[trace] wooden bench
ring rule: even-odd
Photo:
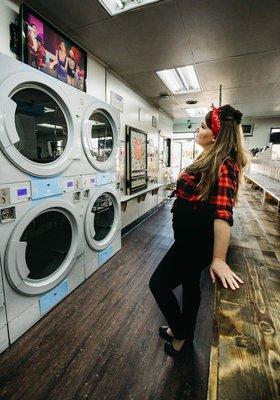
[[[250,190],[245,191],[245,196],[242,190],[241,204],[234,209],[234,223],[231,233],[231,238],[227,260],[228,264],[241,278],[245,283],[237,290],[225,289],[219,281],[215,286],[214,318],[209,371],[207,400],[280,400],[280,394],[280,251],[279,243],[280,229],[277,215],[270,210],[262,207],[251,208],[248,199],[250,199]]]
[[[263,193],[262,203],[263,202],[267,201],[265,200],[275,199],[277,202],[277,211],[279,214],[280,210],[280,182],[276,180],[270,178],[259,173],[248,171],[245,174],[245,178],[250,182],[252,183],[252,187],[258,187],[262,189]]]

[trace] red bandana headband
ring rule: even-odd
[[[213,134],[214,134],[215,138],[218,136],[220,129],[220,112],[219,108],[217,108],[213,106],[212,109],[212,115],[211,122]]]

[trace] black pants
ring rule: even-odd
[[[193,340],[197,314],[200,302],[200,279],[201,271],[211,263],[213,253],[214,231],[214,221],[212,215],[211,210],[206,207],[195,210],[189,206],[187,202],[176,199],[173,208],[173,223],[174,237],[175,241],[156,269],[151,278],[149,284],[150,289],[157,303],[176,339],[184,339]],[[183,293],[183,306],[182,313],[178,302],[172,290],[178,286],[182,283]]]

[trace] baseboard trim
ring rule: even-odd
[[[162,207],[165,205],[168,200],[165,200],[159,204],[155,207],[153,207],[153,208],[131,223],[123,228],[122,227],[121,233],[122,238],[142,223],[150,217],[155,213]]]

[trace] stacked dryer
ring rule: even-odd
[[[85,95],[85,103],[82,126],[82,142],[84,153],[82,168],[83,173],[82,177],[83,189],[84,215],[85,253],[85,278],[87,278],[117,252],[121,249],[121,219],[120,202],[119,175],[117,166],[119,147],[120,113],[115,109],[103,102],[88,95]]]
[[[79,91],[22,63],[0,54],[0,147],[0,234],[1,238],[0,249],[1,270],[3,281],[3,292],[0,288],[0,338],[8,328],[10,343],[14,341],[84,280],[84,241],[81,166],[82,160],[80,132],[81,128],[78,113],[80,106],[81,96]],[[3,317],[1,306],[4,296],[6,321]],[[4,349],[1,338],[0,348]]]

